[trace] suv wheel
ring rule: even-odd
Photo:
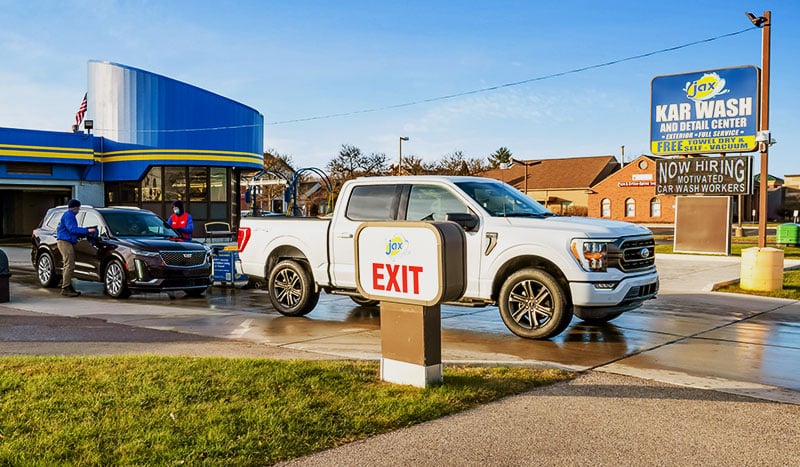
[[[54,261],[52,255],[48,252],[42,252],[38,258],[37,263],[37,276],[40,284],[44,287],[49,288],[56,287],[60,281],[60,276],[56,274]]]
[[[123,299],[130,296],[130,291],[127,285],[127,276],[124,268],[121,262],[117,259],[113,259],[108,264],[105,269],[103,280],[104,284],[105,293],[114,298]]]

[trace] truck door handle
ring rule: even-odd
[[[337,237],[340,238],[344,239],[353,238],[353,233],[347,232],[341,232],[337,234]]]

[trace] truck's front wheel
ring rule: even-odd
[[[319,292],[315,290],[312,276],[301,264],[292,260],[285,260],[278,263],[269,274],[268,283],[268,289],[270,301],[275,309],[280,313],[287,316],[302,316],[312,311],[319,299]]]
[[[568,325],[572,317],[572,311],[567,302],[565,294],[562,288],[553,276],[540,269],[529,268],[521,270],[508,277],[501,288],[498,302],[501,317],[508,328],[515,334],[524,338],[543,339],[552,337],[562,332]]]

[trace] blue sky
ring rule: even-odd
[[[433,161],[456,150],[482,159],[503,145],[523,159],[620,154],[624,144],[626,160],[649,153],[650,84],[653,77],[711,69],[761,64],[761,31],[757,29],[674,51],[553,78],[536,79],[741,31],[753,27],[743,13],[773,11],[770,130],[777,143],[770,149],[769,170],[773,175],[800,174],[800,158],[796,158],[798,139],[800,6],[794,1],[576,1],[303,1],[84,1],[0,0],[0,127],[68,131],[86,87],[86,63],[90,60],[110,61],[140,68],[199,86],[257,109],[265,116],[265,147],[291,156],[297,167],[324,167],[344,143],[397,160],[399,136],[409,136],[402,153]],[[532,79],[525,84],[413,105],[370,112],[363,112]],[[340,113],[351,115],[332,118],[315,118]]]

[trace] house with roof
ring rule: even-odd
[[[590,188],[620,169],[620,164],[614,156],[591,156],[536,160],[517,160],[507,168],[490,169],[479,175],[504,181],[530,196],[557,214],[570,215],[587,215],[589,203],[589,195],[592,191]]]

